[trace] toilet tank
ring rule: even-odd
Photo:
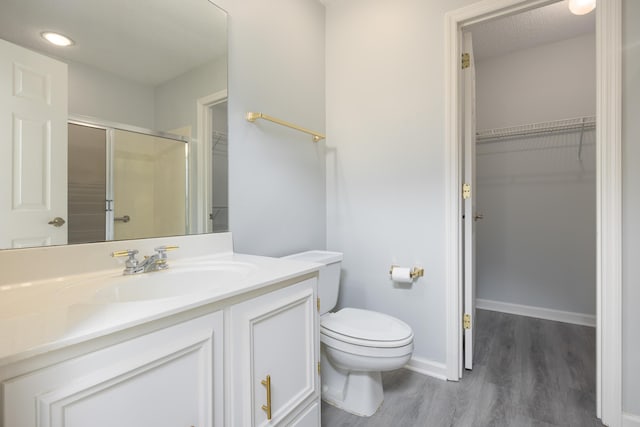
[[[343,254],[339,252],[335,252],[316,250],[298,253],[283,257],[289,259],[318,263],[324,265],[319,270],[318,291],[318,295],[320,299],[320,315],[324,314],[328,312],[336,306],[338,297],[340,278],[341,262],[343,258]]]

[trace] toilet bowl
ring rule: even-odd
[[[335,313],[328,313],[321,318],[321,364],[322,398],[328,403],[354,414],[362,416],[372,416],[383,402],[383,391],[381,372],[402,368],[410,360],[413,350],[413,334],[410,327],[403,322],[390,316],[373,311],[350,308],[345,308]]]
[[[332,314],[328,311],[336,306],[339,285],[341,253],[322,251],[311,251],[292,255],[285,258],[304,260],[324,264],[319,273],[318,289],[321,319],[320,326],[322,399],[328,403],[358,416],[372,416],[377,410],[384,400],[381,372],[402,368],[410,360],[413,350],[413,332],[407,324],[391,316],[374,311],[352,308],[344,308]]]

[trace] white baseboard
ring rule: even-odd
[[[445,364],[413,356],[404,368],[418,373],[436,378],[442,380],[447,381],[447,372]]]
[[[476,299],[476,308],[513,314],[555,321],[593,327],[596,327],[596,316],[588,314],[563,311],[533,306],[529,306],[498,301],[482,299]]]
[[[627,413],[623,413],[623,420],[622,427],[640,427],[640,416],[633,414]]]

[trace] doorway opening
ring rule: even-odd
[[[463,123],[465,144],[464,157],[464,182],[470,184],[471,194],[465,201],[464,241],[465,253],[465,314],[471,314],[465,333],[464,366],[463,376],[480,377],[505,389],[527,417],[553,424],[601,425],[596,416],[596,266],[596,184],[595,139],[596,87],[595,64],[595,13],[576,16],[570,12],[565,0],[514,15],[463,27],[464,54],[468,54],[469,64],[463,70],[465,116]]]
[[[475,320],[475,308],[596,327],[596,185],[595,138],[596,83],[595,68],[595,14],[575,15],[569,11],[567,0],[541,7],[463,27],[464,62],[462,72],[464,111],[464,181],[472,190],[465,200],[464,241],[465,316]],[[470,320],[465,329],[465,369],[473,369],[473,339],[476,323]],[[595,341],[592,350],[583,349],[595,359]]]
[[[621,296],[621,228],[621,168],[620,164],[621,138],[620,78],[621,74],[620,48],[621,4],[618,0],[598,4],[596,11],[596,78],[597,92],[595,116],[598,126],[595,132],[596,170],[596,226],[598,231],[596,246],[596,394],[597,414],[607,425],[620,425],[622,415],[621,406]],[[447,235],[447,299],[448,303],[447,340],[447,378],[458,381],[463,371],[463,314],[463,276],[464,270],[463,205],[464,182],[462,178],[464,108],[462,103],[461,62],[464,28],[477,23],[529,10],[556,2],[537,0],[488,0],[471,5],[445,14],[446,133],[447,201],[446,231]]]
[[[211,138],[211,163],[212,179],[210,200],[209,217],[211,232],[222,232],[229,231],[228,192],[228,155],[227,102],[226,100],[211,106],[212,131]]]
[[[195,201],[192,216],[193,232],[229,231],[228,186],[228,136],[227,117],[228,97],[227,90],[223,90],[198,99],[196,103],[197,113],[197,134],[203,136],[201,140],[189,154],[191,160],[190,164],[195,166],[189,190],[190,198]]]

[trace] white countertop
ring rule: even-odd
[[[229,253],[220,254],[169,261],[170,268],[178,280],[181,268],[213,262],[223,262],[251,264],[246,273],[224,285],[179,296],[127,302],[115,302],[101,303],[91,299],[104,285],[105,279],[112,278],[126,284],[125,280],[131,279],[131,285],[135,286],[138,275],[123,277],[121,268],[30,282],[0,285],[0,366],[82,342],[175,314],[220,301],[311,272],[317,271],[321,265],[285,259]],[[143,274],[144,276],[161,275],[169,272],[161,271]]]

